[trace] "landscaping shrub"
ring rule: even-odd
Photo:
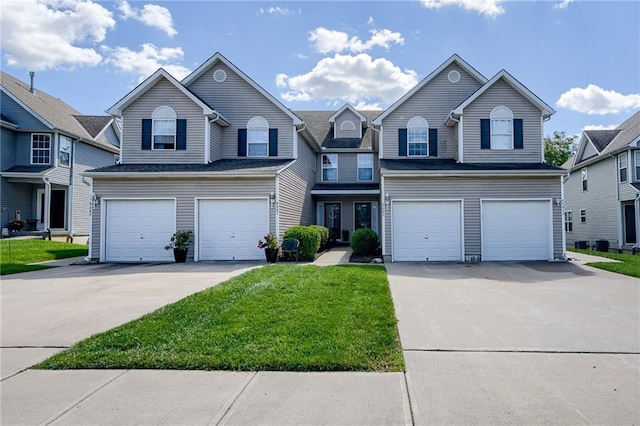
[[[323,249],[325,248],[329,240],[329,229],[323,226],[317,225],[311,225],[310,227],[314,228],[320,232],[321,239],[320,244],[320,248]]]
[[[321,236],[318,230],[311,226],[295,226],[286,230],[284,234],[284,238],[293,238],[300,241],[299,252],[299,258],[306,260],[313,260],[320,247]]]
[[[367,228],[362,228],[356,230],[353,234],[350,241],[351,246],[353,250],[354,254],[375,254],[377,250],[378,246],[378,238],[377,234],[374,230]]]

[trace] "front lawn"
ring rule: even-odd
[[[0,242],[0,275],[51,268],[50,266],[40,265],[28,265],[33,263],[79,256],[86,256],[88,252],[87,245],[74,244],[62,242],[36,239],[2,239]]]
[[[588,263],[586,265],[609,271],[640,278],[640,255],[623,254],[576,249],[571,249],[570,251],[604,257],[621,261],[621,263],[613,262],[596,262]]]
[[[346,265],[326,267],[283,265],[275,265],[252,270],[219,285],[188,297],[109,331],[93,336],[46,360],[38,367],[48,369],[86,369],[90,368],[131,369],[256,370],[305,371],[404,371],[404,365],[386,272],[383,267]]]

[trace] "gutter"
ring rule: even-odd
[[[550,171],[546,172],[542,171],[533,171],[529,170],[515,171],[506,171],[502,172],[498,171],[485,171],[487,172],[477,171],[431,172],[409,171],[382,171],[381,169],[380,174],[387,177],[476,177],[474,176],[484,177],[499,176],[497,177],[514,176],[536,176],[541,177],[562,176],[566,175],[567,171]]]
[[[199,172],[195,173],[183,172],[160,172],[156,173],[148,172],[84,172],[80,175],[93,178],[137,178],[160,179],[183,178],[201,178],[222,177],[245,178],[272,178],[276,176],[277,172],[266,173],[262,172],[251,173],[225,172]]]

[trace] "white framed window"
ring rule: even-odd
[[[572,232],[573,230],[573,218],[572,211],[566,211],[565,214],[565,231],[568,232]]]
[[[580,223],[586,223],[586,209],[581,209],[580,212]]]
[[[634,155],[635,173],[635,179],[636,181],[640,181],[640,150],[636,150],[635,152],[634,150]]]
[[[261,117],[252,117],[247,124],[247,157],[264,157],[268,155],[269,129],[269,124],[267,120]]]
[[[346,120],[340,124],[340,130],[349,131],[357,130],[356,129],[355,124],[351,121],[350,120]]]
[[[59,147],[58,152],[59,150],[58,162],[59,166],[63,166],[70,167],[70,162],[72,143],[71,139],[65,136],[60,135],[59,140]]]
[[[152,150],[175,150],[176,146],[176,124],[177,116],[174,110],[167,106],[160,106],[152,113]]]
[[[407,124],[407,152],[408,156],[428,156],[428,142],[429,125],[426,119],[419,117],[412,117]]]
[[[581,170],[582,190],[583,191],[587,191],[588,187],[588,180],[587,168],[582,168]]]
[[[322,181],[328,181],[330,182],[338,180],[338,154],[322,154]]]
[[[504,106],[495,107],[490,114],[491,147],[491,149],[502,150],[514,149],[513,124],[513,114],[510,109]]]
[[[41,134],[35,133],[32,134],[31,153],[31,164],[51,164],[51,134]]]
[[[373,154],[357,154],[357,181],[373,181]]]
[[[626,182],[628,177],[628,159],[627,152],[622,152],[618,157],[619,179],[620,182]]]

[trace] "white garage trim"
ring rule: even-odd
[[[391,215],[390,225],[391,237],[391,253],[393,262],[397,261],[395,248],[397,243],[396,244],[394,209],[395,204],[406,202],[418,203],[422,202],[429,203],[459,203],[460,219],[459,227],[460,231],[459,233],[460,237],[460,246],[459,261],[464,261],[465,245],[464,220],[464,199],[392,199],[391,202],[390,211],[386,213]]]
[[[174,221],[173,232],[176,232],[177,212],[177,197],[145,197],[141,198],[137,197],[129,197],[125,198],[119,197],[104,197],[100,199],[100,251],[99,262],[106,262],[106,254],[107,232],[106,226],[107,224],[106,218],[107,212],[107,204],[111,201],[173,201],[174,206],[173,217]],[[168,239],[166,244],[169,244]]]
[[[480,210],[481,244],[482,260],[549,260],[553,260],[553,249],[554,245],[553,230],[553,200],[550,198],[524,198],[520,199],[508,198],[487,198],[485,199],[480,199]],[[546,217],[547,221],[547,240],[548,244],[546,256],[546,259],[493,259],[491,258],[487,259],[485,244],[486,240],[485,233],[485,207],[484,209],[485,202],[506,202],[510,203],[527,202],[545,202],[547,213]]]

